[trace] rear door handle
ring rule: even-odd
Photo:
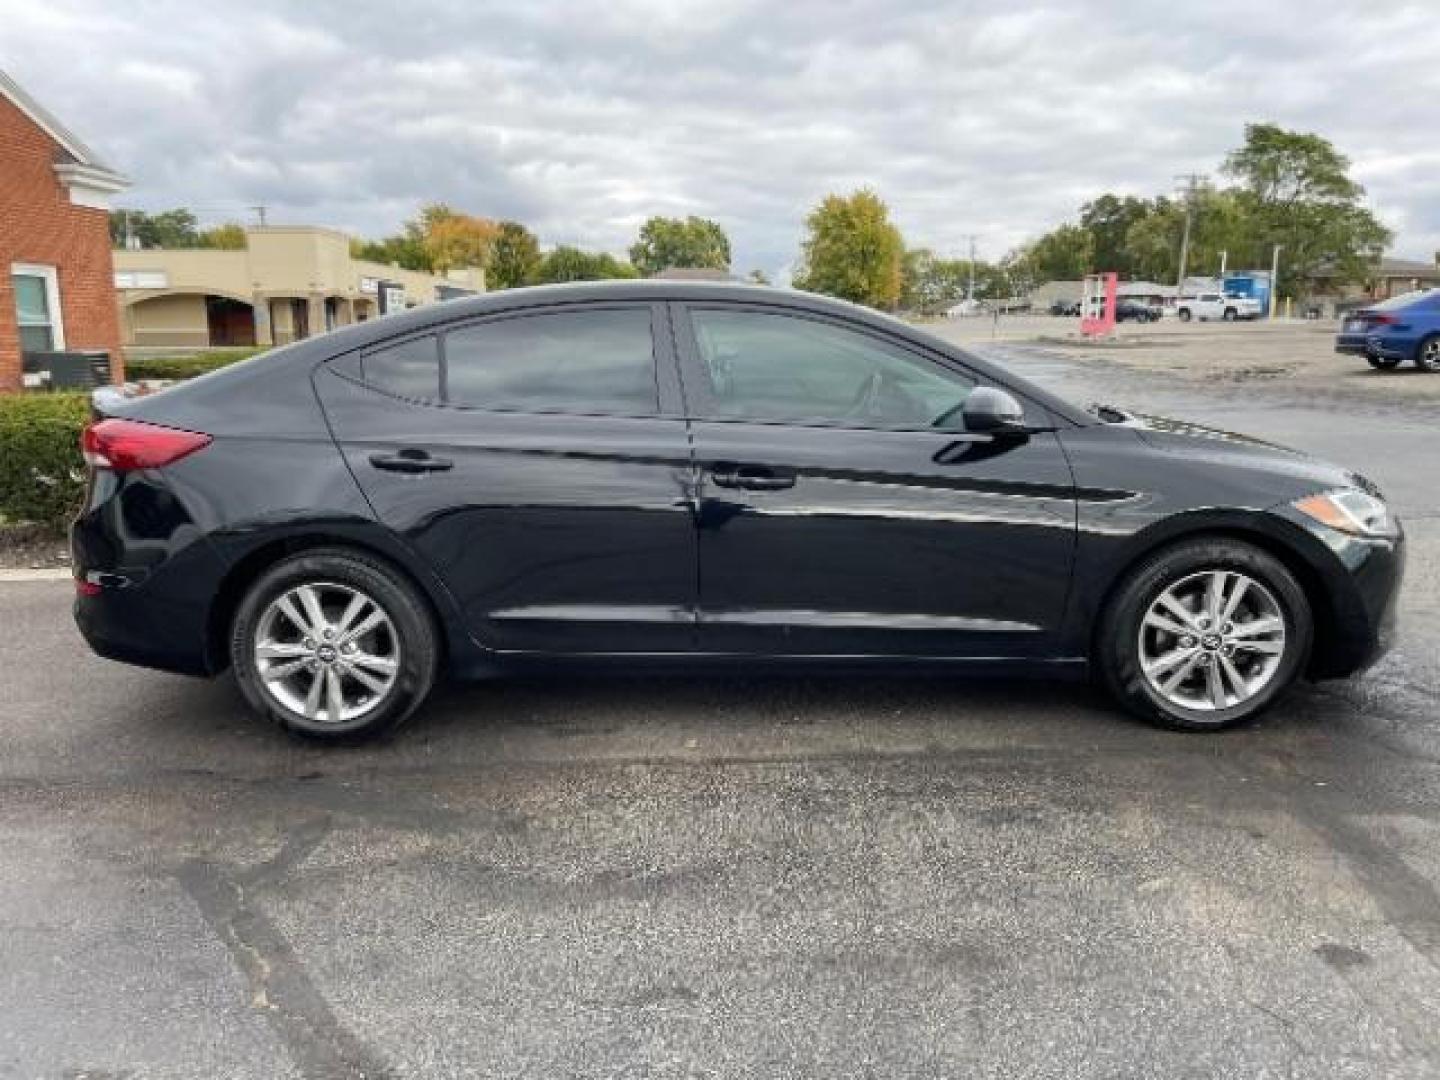
[[[775,470],[765,466],[724,464],[714,466],[711,471],[712,481],[720,487],[758,491],[776,491],[790,488],[796,485],[796,475],[792,472]]]
[[[394,454],[372,454],[369,459],[372,466],[380,470],[412,474],[446,471],[453,467],[453,462],[447,459],[433,457],[428,452],[415,448],[404,448]]]

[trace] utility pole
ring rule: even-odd
[[[1228,251],[1223,248],[1220,252],[1220,265],[1219,274],[1222,279],[1224,278],[1226,271],[1228,255]]]
[[[1177,281],[1177,297],[1183,294],[1186,274],[1191,227],[1192,209],[1194,194],[1201,183],[1206,179],[1204,175],[1192,173],[1176,176],[1177,181],[1183,182],[1182,197],[1184,201],[1184,223]]]
[[[257,213],[259,227],[262,228],[266,227],[267,221],[267,206],[262,204],[249,207]]]
[[[1276,315],[1278,296],[1278,276],[1279,258],[1283,245],[1275,244],[1272,251],[1272,265],[1270,281],[1269,311],[1268,316],[1273,319]]]
[[[969,280],[967,294],[967,302],[973,304],[975,296],[975,274],[976,242],[979,234],[965,234],[969,247]]]

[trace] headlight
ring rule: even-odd
[[[1363,491],[1347,488],[1322,493],[1299,500],[1293,504],[1297,510],[1323,525],[1350,535],[1369,537],[1392,537],[1398,534],[1397,523],[1382,500]]]

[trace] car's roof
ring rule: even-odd
[[[389,333],[509,310],[611,299],[660,301],[671,300],[748,302],[837,311],[851,317],[886,318],[875,310],[817,294],[792,289],[727,282],[663,279],[626,280],[577,282],[506,289],[453,299],[417,308],[366,324],[375,327],[384,326]]]

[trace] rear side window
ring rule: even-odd
[[[440,372],[438,340],[433,334],[397,343],[365,354],[362,359],[362,377],[367,385],[382,392],[409,399],[425,401],[437,401],[440,397]]]
[[[446,400],[449,404],[486,409],[651,415],[659,411],[650,311],[646,306],[540,314],[504,319],[454,330],[445,335]]]

